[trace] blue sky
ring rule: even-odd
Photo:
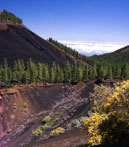
[[[1,0],[0,10],[6,9],[14,13],[18,16],[22,18],[25,25],[33,31],[44,38],[52,37],[58,40],[77,41],[81,41],[88,42],[86,41],[99,42],[103,42],[122,43],[126,44],[129,43],[129,0]]]

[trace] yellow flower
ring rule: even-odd
[[[23,107],[24,105],[25,109],[27,107],[27,103],[24,103]]]
[[[42,121],[46,123],[48,123],[51,119],[51,117],[49,116],[45,116],[43,120]]]
[[[112,105],[110,103],[106,103],[106,107],[110,107]]]
[[[60,127],[56,128],[56,129],[51,131],[50,136],[52,136],[64,133],[65,131],[65,129]]]
[[[118,87],[117,86],[115,90],[118,91],[121,89]]]
[[[108,103],[110,103],[115,99],[112,98],[108,98]]]
[[[33,138],[34,137],[38,137],[42,135],[43,134],[43,130],[40,128],[37,129],[33,132],[32,133]]]
[[[124,89],[129,85],[124,84],[125,85],[122,85],[123,90]]]

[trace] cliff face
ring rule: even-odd
[[[67,54],[61,50],[57,48],[48,42],[31,31],[22,24],[12,23],[14,22],[8,21],[1,21],[0,24],[0,63],[2,62],[4,57],[6,57],[7,58],[10,65],[12,65],[14,61],[22,58],[26,61],[30,58],[32,58],[35,62],[39,62],[38,61],[46,63],[50,65],[54,61],[59,64],[63,66],[64,65],[66,61],[68,61],[72,64],[75,60],[75,58]]]
[[[4,134],[6,134],[8,129],[15,127],[15,125],[19,125],[24,123],[30,116],[31,115],[38,114],[38,113],[52,108],[58,102],[62,102],[60,101],[64,98],[59,95],[62,94],[64,92],[70,91],[64,87],[60,86],[52,86],[50,87],[37,87],[19,88],[14,88],[6,90],[2,90],[1,92],[0,99],[0,134],[1,138]]]

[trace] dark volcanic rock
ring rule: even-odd
[[[36,62],[41,62],[48,63],[49,65],[54,61],[63,66],[67,60],[68,61],[71,63],[75,60],[74,57],[72,57],[61,50],[57,48],[48,42],[31,31],[23,25],[11,23],[12,22],[0,22],[0,63],[4,62],[3,61],[4,56],[5,57],[7,58],[10,65],[12,65],[14,61],[15,60],[23,58],[26,62],[29,58],[31,58]]]

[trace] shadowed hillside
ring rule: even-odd
[[[68,61],[72,64],[75,60],[75,58],[67,54],[54,46],[45,40],[38,36],[21,24],[15,24],[14,22],[8,21],[1,21],[0,24],[0,63],[2,62],[4,57],[6,57],[10,65],[12,65],[14,61],[15,60],[19,60],[17,59],[22,58],[26,61],[31,57],[34,61],[38,62],[38,61],[46,63],[49,65],[54,61],[59,64],[63,66],[64,65],[66,61]]]
[[[114,52],[115,53],[129,53],[129,45],[127,46],[126,46]]]

